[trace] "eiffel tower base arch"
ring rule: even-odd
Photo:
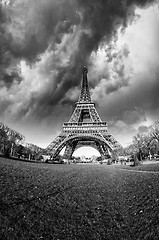
[[[104,141],[101,137],[101,136],[92,135],[88,135],[82,134],[81,136],[78,134],[74,136],[70,135],[70,136],[67,135],[64,140],[60,143],[60,139],[59,137],[57,141],[56,139],[56,143],[53,143],[53,147],[51,149],[51,157],[52,161],[56,160],[57,157],[62,149],[65,147],[64,155],[63,156],[64,158],[70,160],[74,152],[75,151],[79,148],[83,147],[84,146],[89,146],[94,148],[99,151],[100,154],[102,159],[103,160],[111,156],[111,153],[112,149],[108,142]],[[65,133],[61,134],[62,135]]]
[[[66,159],[71,159],[74,152],[78,149],[82,147],[87,146],[91,147],[95,149],[100,153],[102,160],[106,159],[109,156],[111,156],[110,150],[109,152],[107,148],[104,144],[102,145],[100,145],[98,141],[73,141],[71,142],[66,144],[65,152],[64,153],[63,157]]]

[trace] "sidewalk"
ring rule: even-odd
[[[149,160],[143,161],[143,164],[150,164],[159,163],[159,161],[157,160],[152,159],[154,160]]]

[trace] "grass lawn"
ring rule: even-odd
[[[159,240],[159,164],[144,165],[139,167],[98,165],[88,164],[74,164],[64,165],[52,164],[32,163],[0,158],[0,239],[6,240],[20,239],[45,239],[56,240],[67,239],[71,240],[80,239],[84,239],[88,240],[95,239],[112,239],[128,239],[135,240],[139,239],[155,240]]]

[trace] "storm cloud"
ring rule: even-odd
[[[115,50],[115,45],[117,40],[119,28],[123,31],[136,20],[135,11],[137,7],[146,8],[158,1],[152,0],[124,0],[119,1],[113,0],[44,0],[17,0],[13,1],[3,1],[0,5],[0,84],[0,112],[2,119],[6,120],[8,118],[14,121],[46,121],[47,118],[49,122],[55,121],[55,115],[61,117],[61,109],[69,108],[70,114],[72,106],[78,98],[81,78],[81,70],[84,65],[88,66],[91,91],[93,100],[97,102],[104,118],[109,113],[108,120],[121,120],[125,123],[131,125],[132,122],[138,121],[137,112],[145,119],[143,107],[145,100],[144,95],[140,94],[132,84],[132,80],[133,70],[131,66],[130,53],[129,48],[125,45],[118,51]],[[112,109],[113,102],[111,101],[109,106],[104,104],[112,95],[119,92],[118,96],[115,95],[115,99],[123,102],[122,107],[117,106],[118,110]],[[97,61],[98,52],[101,48],[105,49],[105,55],[101,64]],[[125,103],[125,99],[129,94],[125,89],[130,87],[131,91],[132,100],[130,104]],[[155,101],[157,97],[157,89],[153,86],[158,86],[157,80],[158,74],[155,69],[156,74],[153,78],[155,83],[151,88],[155,88]],[[150,88],[144,87],[144,91],[151,97],[153,89],[149,91]],[[155,105],[152,103],[154,109],[157,108],[158,99]],[[133,111],[132,115],[128,112]]]

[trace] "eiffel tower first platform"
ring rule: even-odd
[[[102,159],[106,159],[110,155],[112,151],[121,147],[121,146],[113,136],[108,132],[107,127],[107,122],[103,122],[99,116],[96,110],[95,105],[91,100],[88,83],[87,76],[87,69],[85,66],[83,69],[83,77],[81,87],[81,92],[78,101],[75,105],[75,108],[71,117],[69,121],[63,124],[63,129],[61,133],[56,137],[46,149],[46,152],[51,155],[52,160],[56,159],[62,149],[65,147],[64,158],[70,159],[74,151],[83,146],[90,146],[98,150],[101,155]]]

